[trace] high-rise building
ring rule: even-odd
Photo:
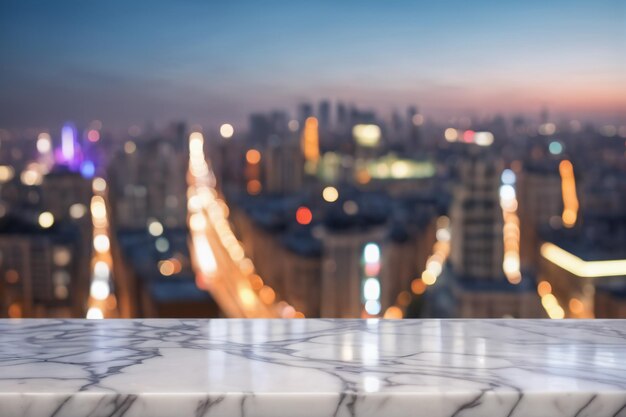
[[[81,244],[80,231],[76,225],[68,222],[56,222],[52,219],[37,223],[36,219],[25,215],[20,216],[9,214],[0,218],[0,315],[7,315],[11,317],[83,317],[88,293],[89,277],[89,267],[80,260],[89,259],[89,249]]]
[[[265,181],[264,187],[266,192],[280,194],[293,193],[297,192],[303,184],[304,160],[298,141],[285,141],[276,136],[269,143],[263,155],[265,160],[263,165],[265,172]]]
[[[109,197],[112,207],[112,217],[116,227],[129,228],[145,228],[150,219],[156,219],[167,227],[183,227],[186,223],[186,182],[185,177],[188,157],[185,153],[176,151],[170,141],[162,138],[158,138],[137,143],[136,147],[119,154],[109,167],[110,188]]]
[[[527,276],[518,283],[510,283],[503,271],[504,250],[503,227],[503,213],[499,203],[500,197],[500,181],[502,169],[501,163],[491,155],[486,153],[478,154],[481,148],[470,145],[470,154],[460,163],[458,175],[460,180],[450,212],[452,238],[451,242],[450,267],[446,275],[452,282],[452,291],[455,299],[453,316],[495,318],[506,316],[519,317],[536,317],[542,315],[533,281]]]
[[[331,126],[331,122],[330,118],[331,112],[331,105],[328,100],[324,100],[319,103],[318,117],[320,129],[325,132],[329,130]]]
[[[337,105],[337,116],[336,121],[337,129],[341,131],[348,129],[349,129],[349,125],[348,114],[347,108],[344,103],[340,102]]]
[[[501,165],[488,156],[484,155],[473,155],[461,163],[459,171],[460,184],[455,192],[454,200],[450,213],[453,231],[450,260],[455,273],[483,280],[500,280],[502,276],[503,242],[502,230],[503,226],[503,218],[501,209],[498,203]]]
[[[313,107],[310,103],[301,103],[298,108],[298,120],[300,124],[300,126],[303,126],[306,119],[310,117],[314,116]]]
[[[380,314],[382,308],[380,304],[380,288],[381,284],[379,276],[383,253],[381,246],[387,230],[383,227],[374,227],[363,230],[354,230],[347,233],[343,231],[339,232],[326,228],[322,240],[321,306],[320,313],[322,317],[352,318],[363,316],[365,305],[370,300],[373,306],[368,313],[374,315]],[[369,297],[368,291],[377,293],[375,297]]]
[[[520,229],[521,235],[520,239],[521,243],[520,251],[522,264],[529,266],[537,264],[539,256],[539,248],[541,243],[540,232],[545,227],[560,227],[563,208],[563,202],[561,194],[561,183],[557,160],[541,163],[530,163],[525,165],[517,186],[520,195],[518,212],[520,216],[520,222],[525,226]]]

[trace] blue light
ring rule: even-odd
[[[92,178],[95,174],[95,166],[93,162],[88,160],[85,160],[81,165],[80,169],[81,175],[85,178]]]
[[[504,169],[501,176],[501,182],[506,185],[514,185],[516,181],[516,174],[510,169]]]
[[[549,144],[549,152],[553,155],[557,155],[561,154],[563,150],[563,146],[560,142],[556,141],[554,141]]]

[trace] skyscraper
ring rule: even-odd
[[[319,103],[318,117],[320,129],[323,131],[327,131],[330,129],[331,123],[330,117],[331,113],[331,106],[329,100],[324,100]]]
[[[468,145],[469,155],[461,162],[458,173],[460,182],[454,194],[454,199],[450,213],[452,232],[450,263],[450,270],[446,275],[450,282],[455,300],[453,316],[495,318],[503,317],[541,317],[542,312],[532,279],[527,276],[518,283],[511,283],[504,274],[503,265],[504,260],[503,213],[499,203],[500,197],[500,180],[502,169],[502,162],[476,145]]]

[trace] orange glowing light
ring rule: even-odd
[[[411,301],[411,296],[409,292],[407,291],[403,291],[397,296],[396,303],[399,305],[403,307],[407,306]]]
[[[371,180],[371,176],[367,170],[366,169],[362,169],[357,171],[356,176],[357,181],[361,184],[366,184],[370,182]]]
[[[320,155],[319,148],[319,143],[318,120],[314,117],[310,117],[305,120],[305,124],[302,135],[301,143],[303,154],[306,160],[315,163],[319,160]]]
[[[311,210],[307,207],[302,206],[297,209],[296,214],[296,220],[299,224],[303,225],[307,225],[311,223],[313,218],[313,216]]]
[[[275,300],[276,296],[275,292],[272,288],[267,286],[263,286],[259,292],[259,298],[266,304],[272,304]]]
[[[423,294],[426,290],[426,286],[422,279],[418,278],[417,278],[412,281],[411,285],[411,289],[414,294],[419,295]]]
[[[251,149],[246,152],[246,160],[249,164],[254,165],[259,163],[261,159],[261,154],[258,150],[254,149]]]
[[[117,309],[117,300],[115,295],[114,294],[110,294],[108,298],[106,299],[105,303],[105,307],[109,310],[114,310],[116,307]]]
[[[16,302],[10,305],[8,309],[8,316],[11,318],[21,318],[22,316],[22,309],[20,304]]]
[[[160,262],[159,263],[159,270],[162,275],[166,276],[170,276],[174,274],[175,272],[175,267],[173,262],[169,260],[165,260]]]
[[[259,194],[262,188],[261,184],[259,180],[254,179],[247,182],[247,189],[248,193],[252,195],[256,195]]]
[[[569,302],[569,308],[572,313],[577,315],[581,315],[584,311],[584,305],[582,301],[576,298],[572,298]]]
[[[561,178],[561,183],[563,203],[564,209],[562,215],[563,226],[570,228],[573,227],[576,223],[579,206],[577,195],[575,177],[572,163],[568,160],[563,160],[559,165],[559,170]]]
[[[542,297],[552,292],[552,288],[550,283],[546,281],[541,281],[538,285],[537,290],[538,294]]]
[[[258,291],[263,288],[264,284],[264,283],[261,277],[257,274],[252,274],[248,278],[252,287],[255,291]]]
[[[395,306],[391,306],[385,311],[384,316],[385,319],[402,319],[403,315],[402,311],[399,307]]]

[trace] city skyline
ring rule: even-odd
[[[79,2],[44,3],[8,1],[0,6],[0,46],[5,62],[0,72],[0,128],[54,127],[70,119],[82,124],[98,118],[107,126],[116,128],[153,121],[160,124],[177,118],[204,125],[228,122],[243,125],[249,113],[270,108],[295,108],[297,103],[327,98],[374,109],[384,114],[416,103],[424,114],[442,118],[463,115],[536,114],[546,106],[555,117],[570,117],[601,122],[626,123],[626,40],[626,7],[618,1],[505,4],[487,2],[434,4],[401,2],[393,9],[376,2],[293,4],[283,2],[237,5],[190,2],[176,4],[135,2],[129,6],[118,2],[86,5]]]

